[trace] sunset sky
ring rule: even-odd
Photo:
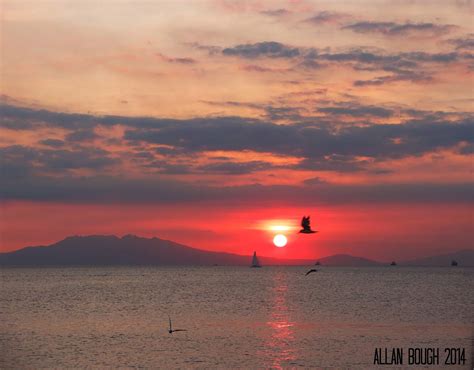
[[[0,172],[0,251],[9,251],[30,245],[46,245],[70,235],[103,234],[156,236],[203,249],[286,258],[317,258],[341,252],[389,261],[473,248],[474,207],[473,34],[473,3],[469,1],[364,0],[342,1],[150,1],[0,0]],[[309,214],[319,234],[298,235],[300,217]],[[285,228],[288,245],[278,249],[271,243],[277,226]]]

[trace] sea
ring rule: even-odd
[[[249,369],[314,368],[318,369],[427,368],[471,369],[473,365],[474,311],[474,269],[461,267],[419,268],[393,266],[360,268],[346,268],[315,266],[319,271],[304,276],[309,267],[270,267],[256,268],[215,266],[211,267],[97,267],[1,268],[0,276],[0,369],[92,368],[217,369]],[[437,348],[440,363],[409,365],[409,352],[421,362],[423,353],[431,359]],[[403,352],[403,363],[390,363],[393,349]],[[168,333],[170,318],[173,329],[187,330]],[[448,355],[455,364],[444,365]]]

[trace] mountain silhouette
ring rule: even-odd
[[[251,257],[228,253],[206,251],[190,247],[170,241],[157,238],[145,238],[132,235],[127,235],[121,238],[113,235],[95,235],[91,236],[73,236],[48,246],[27,247],[16,251],[0,254],[0,265],[46,266],[51,265],[165,265],[238,265],[249,266],[251,262]],[[262,264],[267,265],[271,264],[306,265],[312,264],[312,260],[287,260],[261,257]]]
[[[474,250],[470,250],[466,249],[451,253],[421,258],[416,259],[404,262],[401,264],[408,266],[450,266],[452,261],[457,261],[460,267],[474,267]]]
[[[204,266],[225,265],[250,266],[252,257],[222,252],[214,252],[197,249],[167,240],[156,238],[146,238],[130,235],[119,237],[112,235],[92,235],[90,236],[72,236],[53,244],[45,246],[28,247],[8,253],[0,253],[0,265],[5,266],[91,266],[114,265],[187,265]],[[474,250],[463,250],[453,253],[423,258],[397,263],[398,266],[450,266],[453,259],[461,266],[474,266]],[[351,267],[388,266],[388,262],[380,262],[365,258],[343,254],[338,254],[318,259],[321,266],[346,266]],[[314,260],[296,259],[280,259],[258,256],[262,265],[302,265],[309,266],[314,265]]]

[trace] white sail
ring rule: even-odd
[[[253,256],[252,260],[252,264],[251,267],[261,267],[260,263],[259,263],[255,250]]]

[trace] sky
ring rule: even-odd
[[[104,234],[154,236],[209,250],[287,258],[319,258],[340,252],[386,261],[407,259],[472,248],[474,218],[473,31],[471,1],[362,0],[354,1],[283,0],[263,1],[150,1],[0,0],[0,217],[0,252],[5,252],[32,245],[47,245],[70,235]],[[298,235],[300,218],[309,214],[317,234]],[[286,248],[276,248],[271,241],[276,233],[284,233],[288,239]]]

